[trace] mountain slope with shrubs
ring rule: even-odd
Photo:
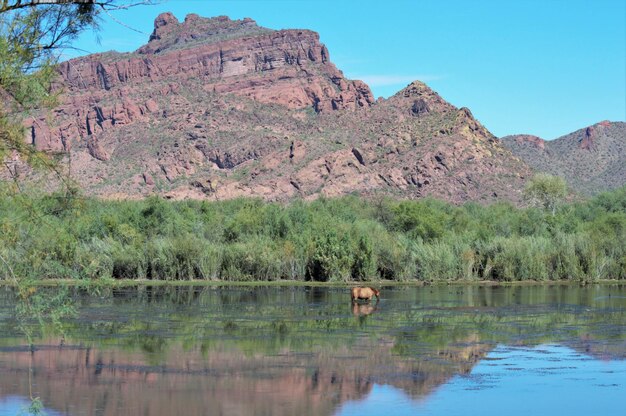
[[[589,196],[605,191],[618,188],[626,184],[626,123],[604,121],[591,126],[587,127],[553,140],[547,141],[535,136],[525,135],[517,135],[502,137],[502,142],[511,152],[537,171],[559,176],[565,179],[570,187],[576,192]]]
[[[329,50],[320,42],[318,33],[300,29],[272,30],[258,26],[252,19],[232,20],[226,17],[204,18],[190,14],[181,22],[169,12],[158,16],[148,43],[132,53],[109,52],[77,58],[60,64],[55,90],[62,93],[58,108],[27,118],[28,140],[38,149],[62,155],[67,174],[93,196],[118,199],[159,195],[174,199],[224,200],[239,197],[259,197],[270,202],[351,194],[386,195],[407,198],[431,196],[453,202],[509,200],[519,202],[524,183],[531,174],[529,167],[511,154],[467,109],[454,107],[418,80],[388,99],[375,100],[368,86],[360,81],[346,79],[330,60]],[[29,176],[27,166],[12,170]]]

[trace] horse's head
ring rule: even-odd
[[[380,291],[374,288],[370,288],[373,290],[374,294],[377,298],[378,300],[380,297]]]

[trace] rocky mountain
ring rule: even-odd
[[[56,89],[63,92],[61,104],[52,112],[42,113],[25,121],[29,141],[39,149],[64,154],[72,175],[89,194],[105,197],[133,198],[157,193],[172,198],[200,198],[219,199],[254,195],[271,201],[357,193],[367,195],[379,193],[411,198],[431,195],[458,203],[467,200],[486,201],[503,198],[517,202],[526,179],[531,173],[529,166],[517,159],[465,109],[454,107],[418,80],[388,99],[375,99],[366,83],[346,79],[330,60],[329,52],[316,33],[306,30],[273,30],[260,27],[252,19],[232,20],[226,17],[204,18],[189,14],[182,23],[168,12],[157,17],[148,43],[132,53],[107,52],[74,59],[60,64]]]
[[[551,141],[547,141],[535,136],[525,135],[517,135],[502,137],[502,143],[521,159],[537,171],[545,172],[563,177],[574,191],[587,195],[591,195],[626,185],[626,123],[603,121],[594,125],[579,130]]]

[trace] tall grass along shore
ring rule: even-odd
[[[387,281],[556,281],[569,280],[585,282],[608,279],[626,279],[626,191],[625,187],[586,201],[563,205],[555,212],[534,208],[517,208],[505,202],[486,206],[473,203],[457,206],[430,199],[415,201],[346,197],[308,202],[296,201],[285,205],[253,199],[242,199],[220,202],[194,201],[173,202],[154,197],[139,201],[108,201],[52,195],[43,197],[5,192],[0,199],[0,279],[125,279],[243,281],[275,281],[280,280],[338,282],[382,280]]]

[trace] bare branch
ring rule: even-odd
[[[147,36],[150,35],[146,33],[130,26],[124,23],[108,12],[110,11],[106,9],[103,9],[103,12],[112,20],[118,24],[128,29]]]
[[[142,0],[129,2],[128,4],[124,4],[121,0],[32,0],[28,1],[16,0],[12,2],[9,0],[3,0],[0,4],[0,13],[41,6],[60,5],[93,5],[110,11],[117,10],[124,10],[133,7],[145,5],[151,5],[156,4],[156,0]]]

